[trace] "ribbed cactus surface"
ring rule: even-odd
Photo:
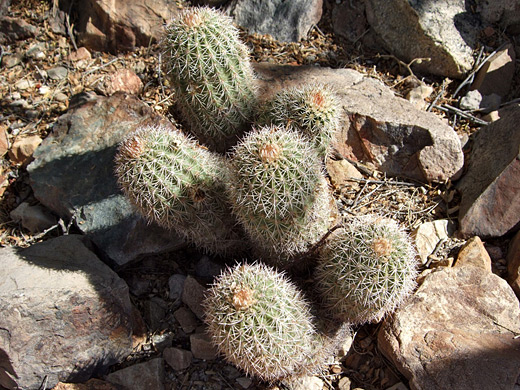
[[[330,196],[318,156],[311,144],[295,131],[273,126],[268,126],[249,133],[233,150],[231,157],[231,172],[228,192],[232,210],[242,224],[257,248],[264,252],[264,256],[282,263],[292,256],[305,251],[311,245],[318,241],[328,229],[332,210]]]
[[[188,127],[200,140],[211,148],[221,152],[226,150],[250,121],[256,107],[255,81],[248,55],[248,48],[239,40],[238,31],[233,25],[231,19],[218,11],[203,7],[190,7],[182,11],[166,28],[166,34],[161,44],[165,58],[165,69],[175,91],[175,100],[182,116]]]
[[[391,312],[413,291],[417,274],[416,267],[415,251],[408,236],[394,220],[374,215],[367,215],[347,222],[344,227],[334,232],[323,249],[316,273],[317,286],[325,306],[334,317],[355,324],[378,321]]]
[[[244,244],[235,220],[231,215],[224,196],[224,183],[229,174],[223,158],[205,149],[176,129],[163,126],[146,126],[138,129],[121,144],[115,159],[117,181],[127,197],[142,215],[164,227],[182,234],[187,240],[213,253],[225,254],[242,248]]]
[[[279,92],[266,102],[259,119],[259,124],[272,124],[289,127],[301,132],[314,144],[320,156],[324,157],[327,155],[332,138],[338,127],[340,110],[338,100],[331,87],[320,84],[311,84],[298,87],[293,87]]]
[[[208,291],[204,304],[205,312],[205,320],[208,326],[208,331],[219,352],[229,361],[249,374],[270,382],[278,381],[296,374],[304,373],[309,362],[314,362],[315,337],[316,333],[309,307],[299,291],[284,275],[262,264],[238,265],[222,274]]]

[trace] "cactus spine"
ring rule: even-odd
[[[300,135],[294,131],[272,126],[252,131],[234,148],[231,158],[232,173],[230,179],[228,191],[233,211],[264,258],[275,262],[279,265],[289,261],[291,257],[303,252],[320,239],[329,227],[332,210],[331,199],[318,157],[312,145]]]
[[[298,290],[284,275],[262,264],[239,265],[223,273],[208,291],[203,305],[205,309],[205,320],[208,326],[208,331],[219,352],[229,361],[247,373],[258,377],[266,381],[274,382],[293,375],[303,374],[307,368],[307,363],[314,360],[314,351],[316,347],[316,333],[309,307]]]
[[[175,93],[177,104],[184,119],[189,128],[200,140],[211,148],[221,152],[225,151],[250,121],[256,104],[256,98],[253,73],[249,60],[247,47],[239,40],[238,31],[233,25],[230,18],[215,10],[203,7],[185,9],[166,27],[166,35],[162,42],[166,59],[165,63],[166,71],[171,80]]]
[[[334,317],[355,324],[378,321],[399,306],[415,287],[416,269],[415,251],[407,235],[394,220],[374,215],[367,215],[350,221],[342,228],[333,233],[323,250],[316,271],[317,286],[326,307]]]
[[[183,236],[189,241],[213,253],[223,254],[243,248],[244,243],[222,195],[224,191],[224,181],[228,174],[228,170],[223,158],[203,148],[176,129],[163,126],[146,126],[136,130],[120,147],[115,159],[117,179],[126,196],[142,215],[168,229],[175,231]]]
[[[339,103],[333,91],[330,87],[319,84],[312,84],[301,87],[296,87],[278,92],[272,99],[267,102],[266,107],[261,113],[259,121],[262,124],[273,124],[283,126],[288,126],[300,132],[314,144],[320,156],[324,158],[328,154],[329,146],[339,123]]]

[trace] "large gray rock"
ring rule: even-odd
[[[339,130],[332,145],[344,156],[352,160],[373,164],[378,169],[392,176],[397,176],[427,182],[455,179],[459,176],[463,165],[463,156],[460,141],[455,131],[434,114],[419,110],[406,100],[395,96],[390,89],[380,82],[349,69],[335,69],[307,66],[289,66],[271,65],[263,63],[254,66],[259,77],[260,91],[263,97],[267,98],[280,89],[297,86],[307,83],[319,83],[328,84],[336,90],[342,109]]]
[[[102,374],[109,366],[120,362],[132,352],[132,309],[126,284],[88,248],[88,241],[84,236],[70,235],[60,237],[34,245],[26,249],[16,249],[8,247],[0,249],[0,267],[2,274],[0,281],[0,371],[0,385],[8,389],[38,389],[46,379],[47,388],[51,388],[59,381],[68,382],[85,381],[95,374]]]
[[[520,339],[514,337],[520,330],[520,310],[517,298],[506,281],[480,267],[468,265],[463,267],[439,269],[428,275],[408,304],[401,308],[385,321],[378,335],[378,346],[385,356],[392,361],[403,375],[408,379],[412,390],[448,389],[467,390],[479,389],[512,390],[520,373]]]
[[[497,23],[506,28],[511,27],[520,28],[520,2],[516,0],[495,0],[491,1],[487,0],[476,0],[477,9],[484,23],[494,24]]]
[[[163,0],[89,0],[83,1],[61,0],[60,7],[64,12],[78,15],[78,20],[73,24],[78,35],[78,44],[96,51],[105,51],[116,52],[132,50],[140,46],[147,46],[151,43],[160,39],[163,27],[172,17],[178,13],[179,9],[175,1]]]
[[[505,108],[499,111],[500,119],[487,126],[480,128],[475,137],[469,161],[467,172],[458,184],[459,189],[462,194],[459,213],[460,231],[463,236],[497,237],[502,236],[516,227],[520,221],[520,128],[518,124],[520,120],[520,103]]]
[[[31,183],[36,199],[67,221],[73,218],[80,231],[88,235],[99,248],[113,261],[118,265],[122,265],[143,255],[176,249],[183,243],[181,239],[154,224],[149,224],[134,212],[130,204],[117,187],[113,162],[117,147],[124,137],[138,126],[165,121],[144,103],[130,96],[123,94],[117,94],[111,97],[91,96],[89,101],[75,105],[75,98],[71,103],[71,109],[57,120],[50,135],[44,140],[34,154],[35,159],[28,167]]]
[[[252,33],[267,34],[271,35],[276,39],[282,41],[297,42],[306,37],[310,29],[319,22],[322,14],[323,0],[293,0],[289,1],[281,0],[234,0],[228,7],[228,12],[234,19],[237,24],[247,29]]]
[[[388,51],[403,60],[409,62],[417,58],[432,58],[416,65],[417,69],[433,74],[455,78],[462,78],[466,72],[471,70],[473,63],[473,50],[476,46],[479,31],[477,20],[467,11],[464,0],[439,1],[421,0],[412,1],[406,0],[366,0],[366,7],[367,17],[371,27],[384,43]]]

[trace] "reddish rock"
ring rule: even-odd
[[[507,255],[508,275],[508,280],[518,297],[520,297],[520,231],[514,237],[509,246]]]
[[[0,280],[0,360],[0,386],[9,389],[37,389],[46,381],[48,389],[60,382],[80,382],[88,380],[91,376],[102,374],[112,365],[120,362],[132,352],[132,308],[127,285],[89,249],[91,245],[84,236],[68,235],[43,242],[22,250],[8,247],[0,249],[0,268],[3,276]]]
[[[342,108],[339,129],[333,142],[333,147],[348,159],[374,165],[378,169],[390,175],[426,182],[453,180],[459,177],[463,164],[463,155],[459,138],[453,129],[432,113],[419,110],[406,100],[395,96],[390,89],[380,82],[349,69],[335,69],[307,66],[281,66],[262,63],[254,66],[260,79],[259,83],[261,95],[265,98],[281,89],[309,83],[321,83],[331,85],[336,91]]]
[[[75,26],[78,34],[78,43],[91,50],[116,52],[133,50],[140,46],[147,46],[160,38],[163,27],[179,10],[176,2],[165,0],[95,0],[77,1],[67,0],[59,2],[62,8],[78,15],[80,19]]]
[[[33,155],[37,147],[41,144],[42,140],[38,135],[31,135],[33,136],[22,137],[16,138],[9,150],[9,156],[12,162],[16,164],[23,164],[29,161]]]
[[[214,360],[217,356],[217,351],[211,340],[210,336],[203,332],[201,333],[195,333],[190,335],[190,339],[191,351],[194,358],[206,360]]]
[[[0,125],[0,157],[4,156],[7,152],[9,148],[9,144],[6,131],[6,127],[2,125]]]
[[[479,237],[475,236],[466,242],[464,246],[460,250],[456,262],[454,266],[457,267],[473,266],[478,267],[488,272],[492,272],[492,264],[491,259],[484,245]]]
[[[120,386],[127,390],[165,390],[164,383],[165,377],[164,362],[162,358],[155,358],[145,362],[136,364],[111,373],[107,377],[107,381]]]
[[[0,16],[0,43],[14,43],[14,42],[30,38],[35,37],[39,29],[20,18],[16,18],[8,16]]]
[[[127,69],[121,69],[111,74],[105,79],[104,86],[105,93],[110,96],[117,92],[124,92],[129,94],[138,95],[141,91],[143,87],[143,84],[141,80],[133,70]]]
[[[484,238],[502,236],[517,226],[520,221],[520,128],[518,124],[520,120],[520,104],[515,104],[500,110],[500,119],[480,129],[476,135],[469,161],[467,172],[457,185],[462,195],[459,214],[460,232],[464,237],[477,236]]]
[[[200,284],[196,279],[191,276],[188,276],[185,281],[182,296],[182,300],[198,318],[202,320],[204,316],[204,310],[202,306],[202,302],[204,298],[205,291],[205,287]]]
[[[192,362],[193,354],[189,351],[177,348],[166,348],[163,353],[164,360],[176,371],[182,370],[188,368]]]
[[[468,390],[479,389],[512,390],[520,372],[520,339],[513,337],[520,332],[520,311],[518,300],[505,280],[478,267],[470,266],[449,268],[441,268],[429,274],[407,305],[400,308],[384,322],[378,335],[378,346],[382,353],[395,364],[398,369],[409,381],[410,389],[415,390],[447,389]]]
[[[510,44],[487,60],[477,74],[471,86],[471,90],[478,90],[482,96],[487,95],[496,94],[503,98],[507,96],[510,90],[515,70],[515,64],[516,58],[514,46]]]
[[[90,60],[91,58],[91,54],[88,50],[88,49],[84,47],[80,47],[77,51],[71,52],[68,57],[70,61],[74,62],[82,60]]]

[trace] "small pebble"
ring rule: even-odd
[[[59,92],[54,95],[54,99],[59,102],[61,102],[63,103],[68,101],[68,96],[66,94]]]

